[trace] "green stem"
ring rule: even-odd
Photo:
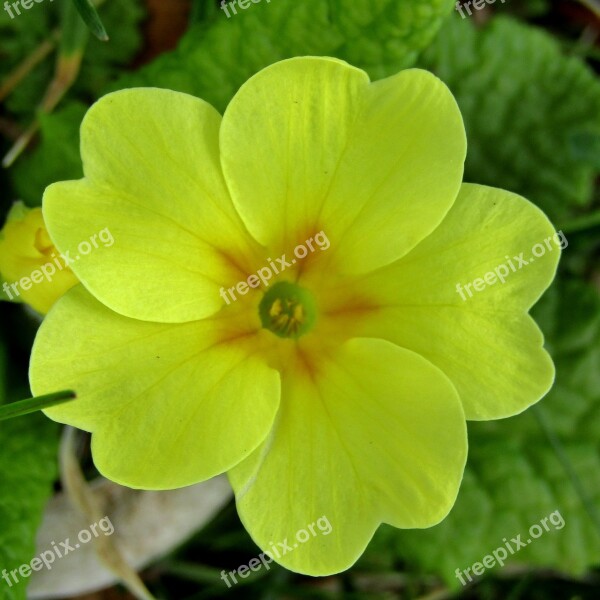
[[[534,416],[548,440],[562,466],[565,471],[591,520],[596,528],[600,536],[600,515],[581,482],[579,477],[572,465],[559,439],[547,422],[540,407],[536,405],[532,407],[532,412]]]
[[[73,400],[77,397],[74,391],[63,391],[55,393],[11,403],[0,407],[0,421],[21,416]]]

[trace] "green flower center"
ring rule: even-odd
[[[307,290],[293,283],[287,282],[278,282],[266,292],[259,306],[259,313],[263,327],[281,338],[298,338],[311,330],[315,323],[317,314],[316,305],[313,295]]]

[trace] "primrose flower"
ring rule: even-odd
[[[58,389],[76,389],[78,401],[46,410],[50,418],[92,432],[92,451],[97,468],[108,478],[133,488],[164,489],[187,486],[227,471],[242,521],[257,544],[289,569],[318,576],[343,570],[355,562],[382,521],[400,528],[428,528],[443,519],[455,502],[467,455],[466,419],[494,419],[517,414],[542,397],[553,382],[553,365],[528,310],[555,276],[559,249],[465,301],[456,292],[456,283],[472,281],[555,233],[541,210],[512,192],[461,183],[467,142],[460,112],[447,87],[429,72],[411,69],[372,84],[364,72],[336,59],[307,57],[282,61],[261,71],[240,88],[222,117],[203,100],[163,89],[130,89],[106,95],[89,110],[80,132],[85,178],[49,186],[44,197],[44,212],[52,238],[63,253],[72,250],[84,233],[109,227],[118,243],[72,267],[83,283],[60,299],[42,325],[32,354],[31,381],[35,395]],[[322,517],[331,524],[331,533],[300,539]]]
[[[79,282],[71,270],[61,259],[48,234],[40,208],[29,209],[21,202],[16,202],[9,212],[7,220],[0,234],[0,273],[2,280],[2,299],[17,302],[26,302],[39,313],[46,314],[57,299]]]

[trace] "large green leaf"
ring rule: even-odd
[[[11,587],[4,579],[0,579],[0,600],[25,600],[26,596],[25,592],[28,579],[16,574],[20,582],[16,583],[10,578],[10,572],[31,561],[35,552],[35,534],[40,522],[45,503],[52,492],[52,484],[56,477],[57,467],[57,426],[39,413],[29,416],[0,422],[0,571],[5,568],[12,583]],[[6,369],[3,343],[0,340],[0,403],[4,402],[5,390],[5,375]]]
[[[497,18],[481,30],[475,29],[472,18],[463,20],[457,17],[449,20],[421,60],[421,65],[433,71],[448,84],[456,97],[465,120],[469,143],[465,180],[501,187],[521,194],[538,204],[561,227],[566,220],[582,212],[591,203],[594,180],[600,169],[597,152],[600,136],[600,83],[590,69],[579,58],[566,56],[557,42],[547,33],[508,18]]]
[[[379,78],[413,65],[419,52],[428,45],[454,4],[451,0],[422,0],[418,2],[399,2],[395,0],[279,0],[271,3],[263,1],[235,14],[229,9],[230,19],[222,12],[205,21],[192,25],[176,51],[160,58],[152,64],[119,82],[118,88],[149,85],[168,88],[193,94],[207,100],[220,110],[224,109],[235,92],[247,78],[267,65],[282,59],[302,55],[326,55],[341,58],[368,71],[372,78]]]

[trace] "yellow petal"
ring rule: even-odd
[[[230,200],[219,165],[218,138],[221,117],[210,105],[189,95],[158,89],[132,89],[109,94],[98,101],[88,112],[82,125],[81,146],[85,178],[79,181],[57,183],[47,189],[44,198],[44,213],[52,239],[62,252],[69,252],[73,262],[72,268],[92,294],[115,311],[134,318],[160,322],[182,322],[205,317],[217,311],[224,304],[219,295],[220,287],[242,279],[250,269],[243,264],[252,254],[254,247]],[[95,247],[83,257],[80,245],[95,236]],[[98,240],[100,232],[115,242],[107,246]]]
[[[78,396],[75,401],[44,411],[51,419],[93,432],[92,448],[95,464],[106,477],[133,488],[170,489],[193,484],[224,472],[247,456],[264,440],[272,425],[279,403],[279,375],[254,354],[251,341],[236,343],[231,325],[221,320],[207,320],[182,324],[157,324],[129,319],[111,311],[92,297],[82,286],[77,286],[57,303],[42,325],[33,348],[30,377],[33,394],[40,395],[59,389],[74,389]]]
[[[235,205],[254,237],[267,246],[287,251],[323,229],[333,244],[328,253],[339,262],[343,271],[366,272],[398,259],[433,230],[443,218],[459,191],[466,149],[464,126],[456,102],[444,84],[430,73],[419,70],[406,70],[391,78],[370,84],[366,73],[337,60],[322,58],[296,58],[272,65],[249,80],[234,97],[225,114],[220,135],[223,168]]]
[[[3,283],[3,294],[8,301],[23,301],[40,313],[46,314],[52,306],[65,292],[79,282],[70,268],[66,267],[48,236],[40,208],[29,209],[21,203],[16,203],[10,211],[7,222],[0,233],[0,272]]]
[[[475,185],[464,185],[456,202],[445,220],[436,231],[401,260],[360,282],[361,289],[367,289],[385,307],[362,321],[359,328],[362,334],[382,337],[420,354],[442,369],[457,387],[468,419],[484,420],[505,417],[519,413],[540,399],[551,387],[554,377],[553,362],[543,347],[543,335],[527,311],[550,284],[555,274],[563,242],[541,210],[523,198],[507,191]],[[495,283],[487,284],[484,279],[488,273],[495,275]]]
[[[462,476],[467,450],[465,419],[457,393],[442,372],[419,356],[382,340],[354,339],[344,344],[337,355],[320,363],[314,372],[303,370],[301,360],[293,376],[283,378],[281,409],[272,433],[255,453],[229,472],[241,519],[257,544],[266,551],[287,540],[293,550],[274,558],[288,569],[314,575],[324,575],[344,570],[353,564],[363,551],[381,521],[400,527],[428,527],[442,520],[454,503]],[[327,534],[318,529],[318,519],[330,522],[331,532]],[[301,531],[310,531],[311,526],[316,532],[303,542],[296,535]]]

